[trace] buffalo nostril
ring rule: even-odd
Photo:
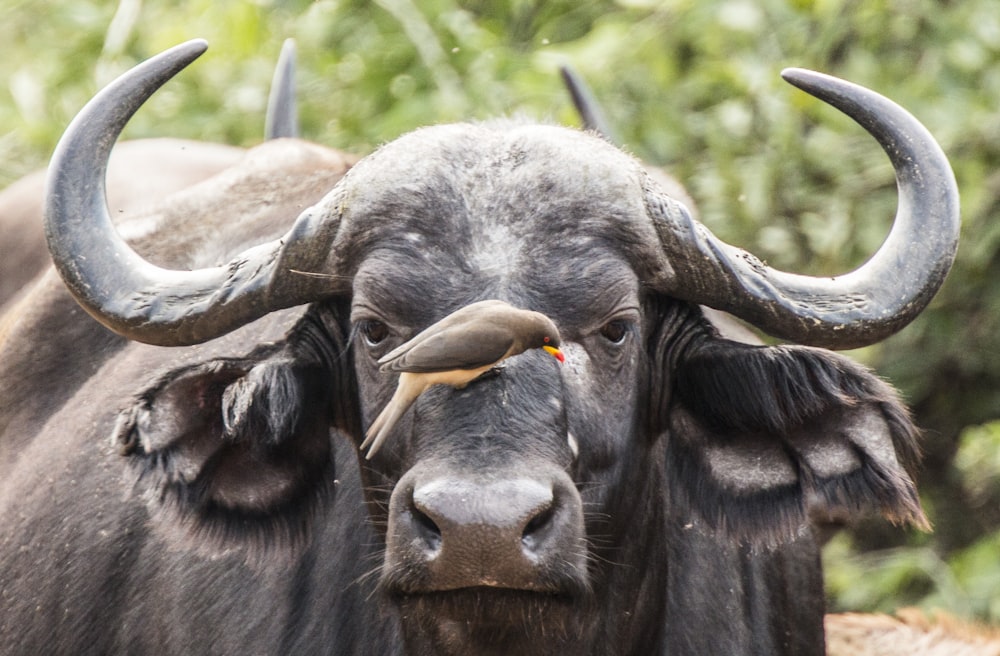
[[[521,542],[525,552],[530,554],[536,552],[545,542],[551,531],[556,510],[554,503],[542,509],[526,524],[521,537]]]
[[[427,551],[436,552],[440,549],[442,540],[441,531],[435,522],[427,515],[415,507],[412,507],[410,511],[412,522],[416,535],[423,543]]]

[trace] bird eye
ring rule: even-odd
[[[377,346],[387,338],[389,334],[389,328],[383,323],[376,320],[367,320],[362,323],[360,330],[368,346]]]
[[[616,345],[622,344],[625,340],[629,332],[630,325],[628,321],[620,319],[616,319],[609,322],[602,327],[600,332],[602,336],[610,342]]]

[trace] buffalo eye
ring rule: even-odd
[[[367,345],[372,347],[380,345],[389,335],[389,330],[385,323],[375,320],[365,320],[360,327],[360,331]]]
[[[618,319],[607,322],[600,330],[601,336],[613,344],[618,345],[622,344],[625,340],[629,333],[630,325],[628,321],[621,319]]]

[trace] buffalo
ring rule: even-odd
[[[927,131],[907,112],[874,92],[821,74],[790,69],[785,78],[854,118],[882,145],[896,169],[901,202],[888,239],[866,264],[844,276],[820,279],[781,272],[710,234],[632,158],[592,132],[507,120],[421,128],[359,160],[294,138],[266,142],[216,177],[167,198],[151,212],[114,226],[102,193],[106,164],[113,141],[144,100],[205,50],[196,40],[140,64],[95,97],[68,128],[50,164],[45,230],[58,275],[34,290],[0,341],[0,646],[3,653],[434,654],[822,654],[824,606],[819,550],[808,520],[810,510],[854,515],[874,511],[897,523],[927,526],[913,482],[918,432],[894,390],[869,370],[829,350],[875,343],[906,325],[929,301],[951,266],[958,235],[958,193],[947,159]],[[463,387],[431,387],[400,420],[383,448],[369,461],[358,451],[365,431],[393,394],[396,376],[378,371],[378,358],[453,311],[491,297],[545,314],[559,326],[565,363],[531,350]],[[790,343],[766,346],[727,341],[704,316],[702,305],[729,312]]]

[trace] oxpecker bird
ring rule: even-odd
[[[559,349],[560,341],[558,330],[552,320],[542,313],[516,308],[500,300],[485,300],[465,306],[424,330],[410,340],[379,359],[380,370],[384,372],[400,372],[397,388],[391,400],[370,426],[360,449],[368,449],[366,458],[371,459],[384,442],[395,423],[424,391],[435,384],[445,384],[460,389],[504,360],[534,348],[541,348],[563,363],[564,357]]]

